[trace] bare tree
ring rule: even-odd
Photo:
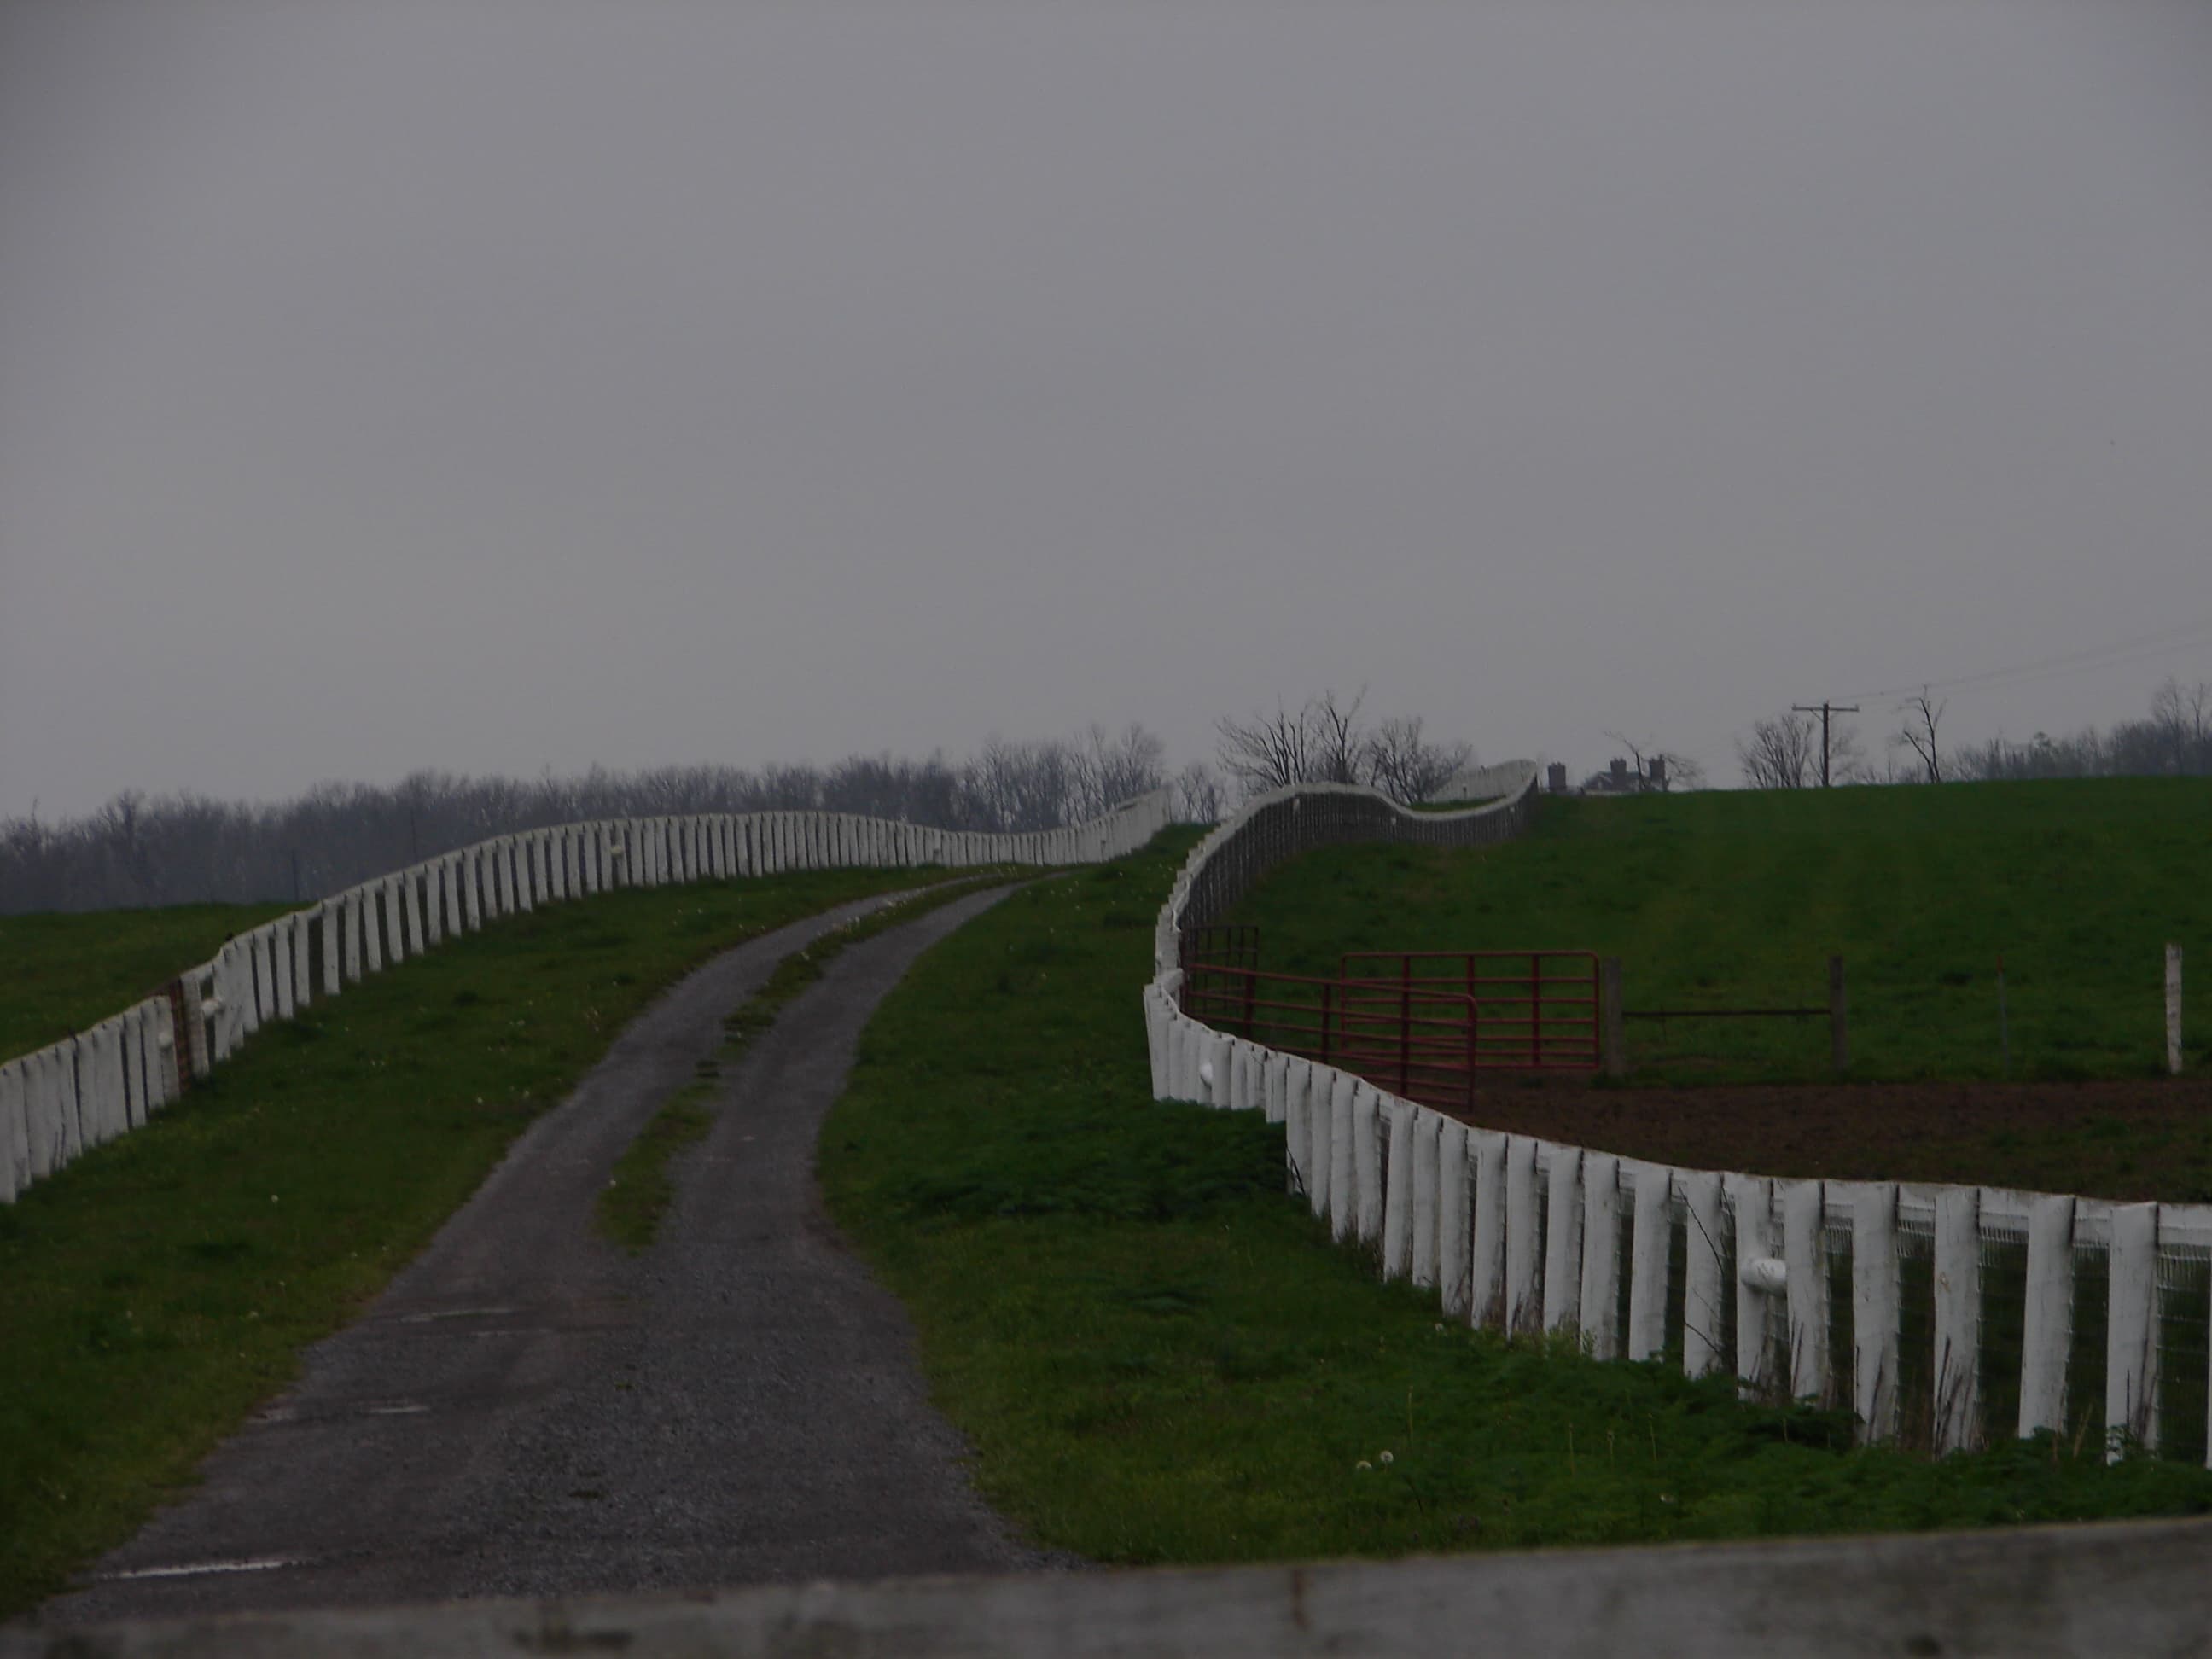
[[[1926,687],[1922,693],[1899,706],[1904,720],[1893,740],[1911,746],[1919,758],[1928,782],[1939,784],[1943,781],[1937,734],[1939,723],[1948,704],[1932,701]]]
[[[1315,781],[1343,784],[1368,783],[1368,741],[1358,720],[1366,693],[1364,684],[1347,707],[1339,707],[1333,688],[1317,699],[1310,699],[1302,712],[1312,732],[1312,756],[1316,769]]]
[[[1367,739],[1364,770],[1373,786],[1404,805],[1432,800],[1455,775],[1474,765],[1474,751],[1468,744],[1431,744],[1424,739],[1422,718],[1417,716],[1385,720]]]
[[[1747,785],[1753,789],[1803,788],[1817,781],[1819,774],[1819,727],[1810,716],[1786,711],[1773,718],[1754,720],[1749,738],[1736,742],[1736,756]]]
[[[1340,704],[1333,690],[1307,700],[1294,712],[1279,699],[1276,712],[1243,721],[1224,716],[1217,722],[1217,756],[1224,769],[1249,796],[1302,782],[1367,782],[1368,743],[1358,717],[1365,696],[1364,688],[1346,705]]]
[[[1206,761],[1199,760],[1189,763],[1174,777],[1171,786],[1174,792],[1173,810],[1176,822],[1208,824],[1218,822],[1223,814],[1224,790],[1221,778]]]
[[[1260,714],[1243,722],[1225,715],[1217,721],[1217,756],[1224,770],[1249,794],[1258,794],[1311,779],[1313,737],[1305,707],[1293,713],[1279,700],[1273,715]]]

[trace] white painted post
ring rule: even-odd
[[[271,925],[270,931],[270,951],[275,1000],[275,1018],[289,1020],[295,1013],[292,918],[286,917]]]
[[[1284,1091],[1284,1120],[1287,1184],[1290,1193],[1310,1199],[1312,1183],[1310,1143],[1309,1076],[1306,1061],[1293,1059],[1286,1068]]]
[[[1382,1230],[1382,1273],[1386,1281],[1408,1276],[1413,1243],[1413,1103],[1394,1097],[1379,1103],[1387,1124],[1388,1158]]]
[[[1213,1033],[1208,1044],[1208,1060],[1212,1067],[1212,1081],[1206,1099],[1218,1109],[1229,1109],[1234,1103],[1231,1097],[1235,1058],[1235,1041],[1224,1034]]]
[[[1358,1235],[1363,1244],[1381,1245],[1385,1195],[1383,1161],[1386,1127],[1382,1111],[1380,1091],[1364,1081],[1358,1081],[1353,1093],[1354,1160],[1358,1200]]]
[[[1548,1195],[1547,1203],[1542,1325],[1548,1333],[1579,1328],[1581,1316],[1582,1210],[1582,1150],[1548,1144]]]
[[[242,955],[241,967],[249,993],[243,1000],[241,1006],[246,1036],[256,1034],[262,1023],[264,1001],[268,1001],[270,1018],[274,1016],[273,988],[271,984],[267,935],[262,928],[250,931],[241,941]]]
[[[341,915],[341,934],[343,974],[341,985],[358,984],[366,973],[363,932],[363,893],[356,887],[343,895],[334,902]]]
[[[365,886],[362,895],[362,907],[363,973],[367,975],[381,973],[384,964],[384,937],[383,917],[379,886],[372,884]]]
[[[417,866],[400,872],[397,879],[401,891],[406,930],[408,954],[419,957],[427,949],[427,940],[419,890],[422,867]]]
[[[113,1080],[116,1092],[117,1133],[127,1133],[142,1127],[146,1120],[139,1011],[136,1006],[110,1020],[114,1034]],[[4,1163],[4,1154],[0,1152],[0,1163]]]
[[[1867,1442],[1887,1441],[1895,1434],[1900,1327],[1896,1247],[1897,1188],[1893,1182],[1829,1183],[1828,1196],[1849,1212],[1852,1234],[1853,1410],[1860,1419],[1862,1439]]]
[[[1579,1295],[1580,1328],[1587,1349],[1595,1358],[1610,1359],[1618,1357],[1620,1344],[1619,1291],[1620,1225],[1619,1160],[1612,1155],[1589,1152],[1583,1158],[1583,1236]]]
[[[1790,1183],[1783,1191],[1784,1257],[1787,1266],[1787,1308],[1786,1350],[1790,1358],[1790,1389],[1792,1399],[1814,1399],[1825,1405],[1829,1400],[1828,1290],[1825,1243],[1826,1201],[1822,1182],[1810,1181]]]
[[[1467,1156],[1475,1170],[1475,1182],[1467,1204],[1467,1323],[1510,1330],[1506,1293],[1506,1136],[1489,1128],[1467,1129]]]
[[[2044,1429],[2057,1434],[2063,1427],[2069,1353],[2071,1340],[2075,1276],[2073,1251],[2075,1200],[2069,1195],[2038,1195],[2030,1209],[2018,1433],[2024,1439]]]
[[[10,1203],[31,1183],[31,1171],[24,1068],[20,1060],[0,1065],[0,1203]]]
[[[1433,1288],[1437,1285],[1439,1140],[1444,1121],[1440,1114],[1416,1106],[1411,1109],[1413,1150],[1412,1232],[1410,1273],[1413,1284],[1423,1289]]]
[[[313,970],[315,910],[303,910],[294,915],[289,920],[292,934],[293,984],[294,1012],[310,1005],[313,999]]]
[[[1634,1204],[1632,1227],[1630,1301],[1625,1357],[1639,1361],[1658,1358],[1665,1348],[1674,1172],[1665,1166],[1637,1162],[1626,1164],[1633,1183]]]
[[[2180,945],[2169,943],[2165,949],[2165,984],[2166,1057],[2169,1074],[2180,1075],[2183,1065],[2182,1031],[2182,980],[2183,952]]]
[[[1360,1185],[1356,1144],[1358,1127],[1355,1108],[1359,1091],[1358,1080],[1346,1073],[1335,1073],[1332,1084],[1331,1164],[1329,1196],[1332,1236],[1340,1243],[1356,1237]]]
[[[2156,1450],[2159,1431],[2158,1316],[2156,1277],[2158,1207],[2157,1204],[2115,1205],[2111,1211],[2106,1421],[2109,1437],[2108,1456],[2117,1462],[2123,1434],[2148,1450]]]
[[[1505,1249],[1504,1252],[1506,1331],[1510,1335],[1540,1328],[1541,1316],[1540,1274],[1541,1267],[1535,1141],[1516,1135],[1510,1139],[1504,1168]]]
[[[1941,1454],[1970,1447],[1977,1442],[1979,1410],[1978,1340],[1981,1291],[1978,1188],[1946,1187],[1936,1193],[1935,1208],[1935,1316],[1933,1365],[1936,1450]]]
[[[322,994],[326,996],[337,994],[343,988],[342,902],[325,899],[319,905],[318,914],[322,958]]]
[[[65,1159],[72,1162],[82,1155],[91,1140],[86,1131],[80,1063],[82,1045],[81,1038],[70,1037],[54,1046],[58,1057],[59,1091]]]
[[[144,1126],[156,1109],[160,1096],[156,1057],[153,1049],[152,1004],[140,1003],[124,1015],[125,1069],[127,1100],[131,1111],[130,1126],[133,1130]]]
[[[1269,1051],[1264,1062],[1265,1110],[1268,1121],[1280,1123],[1287,1121],[1289,1083],[1292,1057],[1287,1054]]]
[[[1329,1214],[1334,1140],[1333,1091],[1335,1074],[1331,1069],[1307,1062],[1307,1135],[1308,1161],[1305,1170],[1310,1213],[1317,1219],[1326,1219]]]
[[[459,854],[457,878],[460,890],[462,924],[467,933],[479,932],[483,925],[485,906],[483,875],[483,855],[482,847],[467,848]]]
[[[374,889],[379,899],[380,938],[384,963],[395,966],[406,959],[408,953],[401,897],[396,879],[388,875],[378,880]]]
[[[1777,1255],[1773,1224],[1771,1182],[1762,1177],[1729,1174],[1723,1177],[1724,1190],[1734,1208],[1735,1225],[1736,1375],[1746,1390],[1761,1392],[1770,1382],[1772,1301],[1771,1294],[1746,1281],[1747,1264]]]
[[[24,1058],[21,1063],[26,1139],[32,1181],[46,1179],[66,1160],[53,1049],[50,1047]]]
[[[1437,1271],[1441,1306],[1447,1318],[1464,1321],[1470,1316],[1473,1247],[1469,1129],[1464,1123],[1448,1118],[1440,1121],[1438,1134]]]

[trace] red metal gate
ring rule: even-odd
[[[1256,927],[1196,929],[1185,939],[1182,1002],[1184,1012],[1215,1028],[1357,1073],[1403,1097],[1433,1104],[1461,1104],[1471,1100],[1477,1076],[1483,1072],[1590,1072],[1599,1062],[1598,970],[1593,952],[1348,952],[1335,979],[1260,971]]]

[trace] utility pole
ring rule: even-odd
[[[1857,705],[1832,705],[1825,701],[1819,706],[1792,705],[1792,712],[1819,713],[1821,717],[1822,744],[1820,782],[1823,788],[1830,787],[1830,721],[1832,713],[1847,713],[1860,712]]]

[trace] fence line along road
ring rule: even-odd
[[[1143,847],[1169,820],[1169,793],[1158,790],[1087,823],[1023,834],[955,831],[839,813],[788,811],[619,819],[576,823],[502,836],[381,876],[230,939],[211,961],[187,971],[154,995],[85,1031],[0,1066],[0,1203],[6,1203],[97,1146],[142,1127],[267,1024],[438,945],[509,915],[606,890],[836,867],[1052,866],[1103,862]]]
[[[1508,1333],[1572,1332],[1599,1358],[1678,1358],[1692,1376],[1731,1370],[1748,1391],[1850,1407],[1869,1440],[1909,1434],[1942,1452],[2040,1431],[2211,1462],[2212,1206],[2107,1201],[1983,1187],[1792,1179],[1681,1169],[1469,1126],[1332,1066],[1276,1051],[1206,1024],[1185,1012],[1183,935],[1220,922],[1267,869],[1307,849],[1352,841],[1477,846],[1519,836],[1534,810],[1536,766],[1520,762],[1492,770],[1502,800],[1456,813],[1408,812],[1371,789],[1301,785],[1253,799],[1191,853],[1157,921],[1153,978],[1143,994],[1155,1098],[1262,1111],[1285,1127],[1289,1184],[1334,1233],[1376,1249],[1384,1275],[1435,1290],[1447,1315]]]

